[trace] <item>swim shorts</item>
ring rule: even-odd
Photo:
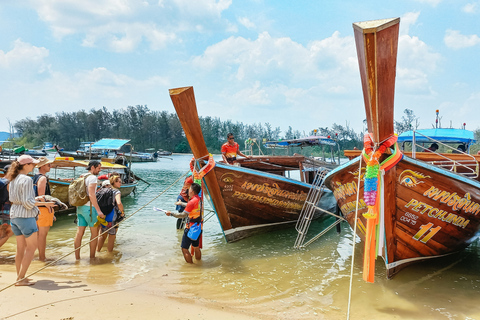
[[[39,231],[36,222],[36,218],[32,217],[30,218],[12,218],[11,221],[11,226],[13,233],[14,231],[15,236],[19,236],[23,235],[26,239],[34,233]]]
[[[116,221],[116,212],[115,207],[110,213],[106,215],[105,221],[107,222],[107,226],[101,225],[101,233],[105,232],[106,230],[110,229],[107,233],[111,235],[116,235],[118,228],[118,226],[113,227],[115,228],[109,229],[112,227],[113,223],[113,221]]]
[[[51,227],[53,224],[54,212],[53,208],[49,209],[50,208],[43,206],[38,207],[40,212],[40,213],[38,217],[37,224],[38,227]]]
[[[1,210],[0,211],[0,225],[5,223],[10,224],[10,210],[8,209],[3,209]]]
[[[197,240],[194,241],[189,238],[187,234],[188,234],[189,229],[185,229],[184,232],[182,239],[181,246],[181,248],[185,249],[189,249],[190,245],[194,246],[192,247],[197,247],[199,246],[200,238],[203,232],[203,229],[199,236]]]
[[[92,228],[97,221],[97,215],[98,215],[96,210],[94,206],[90,207],[88,204],[88,206],[81,206],[77,207],[77,226],[82,227],[87,227],[87,226]],[[90,213],[90,209],[91,207],[91,216]]]

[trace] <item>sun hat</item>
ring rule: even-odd
[[[17,163],[18,161],[20,165],[23,165],[32,163],[36,164],[40,162],[40,161],[33,158],[29,155],[23,155],[17,158]]]
[[[110,186],[111,184],[109,180],[104,181],[102,183],[102,187]]]
[[[52,162],[52,161],[45,157],[41,157],[37,160],[39,160],[39,163],[35,166],[38,168],[42,167],[43,166]]]

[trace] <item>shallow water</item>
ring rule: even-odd
[[[231,244],[226,243],[215,216],[205,223],[202,261],[194,266],[185,264],[179,248],[182,232],[175,229],[175,219],[153,211],[153,206],[174,211],[174,203],[184,179],[159,196],[162,192],[187,171],[191,156],[174,155],[172,160],[163,158],[158,163],[134,163],[133,168],[137,175],[153,184],[149,187],[141,183],[135,196],[123,198],[127,215],[139,211],[120,226],[114,253],[101,252],[95,261],[88,260],[88,245],[82,249],[82,259],[76,263],[73,253],[41,273],[86,281],[97,284],[116,284],[120,286],[144,286],[150,289],[157,287],[171,296],[195,298],[208,305],[251,313],[259,318],[294,319],[345,319],[347,313],[352,254],[353,233],[347,224],[342,224],[340,235],[333,229],[306,249],[296,250],[292,248],[296,238],[295,229],[289,229],[256,236]],[[477,301],[480,291],[480,250],[476,242],[462,253],[410,266],[390,281],[385,278],[385,269],[382,259],[377,260],[375,284],[367,284],[361,279],[362,257],[362,243],[356,240],[350,319],[480,319],[480,306]],[[72,251],[76,229],[73,216],[60,216],[48,235],[47,258],[56,259]],[[14,271],[15,239],[10,239],[0,250],[0,270]],[[312,236],[327,227],[332,221],[313,221],[311,229]],[[46,264],[34,260],[29,270],[33,272]],[[88,232],[84,238],[84,244],[89,236]]]

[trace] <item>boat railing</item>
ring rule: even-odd
[[[452,147],[442,142],[431,137],[425,135],[414,130],[413,132],[412,147],[412,158],[416,159],[416,147],[419,147],[422,151],[429,152],[435,154],[444,159],[444,160],[425,161],[431,164],[445,169],[465,176],[473,179],[478,177],[479,173],[479,164],[475,157],[467,153]],[[450,150],[456,154],[460,154],[464,155],[467,159],[454,159],[448,156],[448,154],[435,152],[417,143],[416,142],[416,135],[422,136],[428,139],[432,143],[436,143],[445,147]]]

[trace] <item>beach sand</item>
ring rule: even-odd
[[[92,285],[85,281],[56,278],[46,274],[36,274],[32,278],[36,285],[25,287],[12,287],[0,292],[0,319],[92,319],[96,318],[104,320],[109,319],[235,319],[239,320],[254,319],[261,319],[253,314],[244,313],[238,310],[225,310],[225,306],[217,308],[210,303],[204,303],[201,297],[185,297],[173,288],[155,284],[147,280],[143,283],[136,284],[110,285]],[[15,273],[0,271],[0,287],[3,288],[13,283],[16,277]]]

